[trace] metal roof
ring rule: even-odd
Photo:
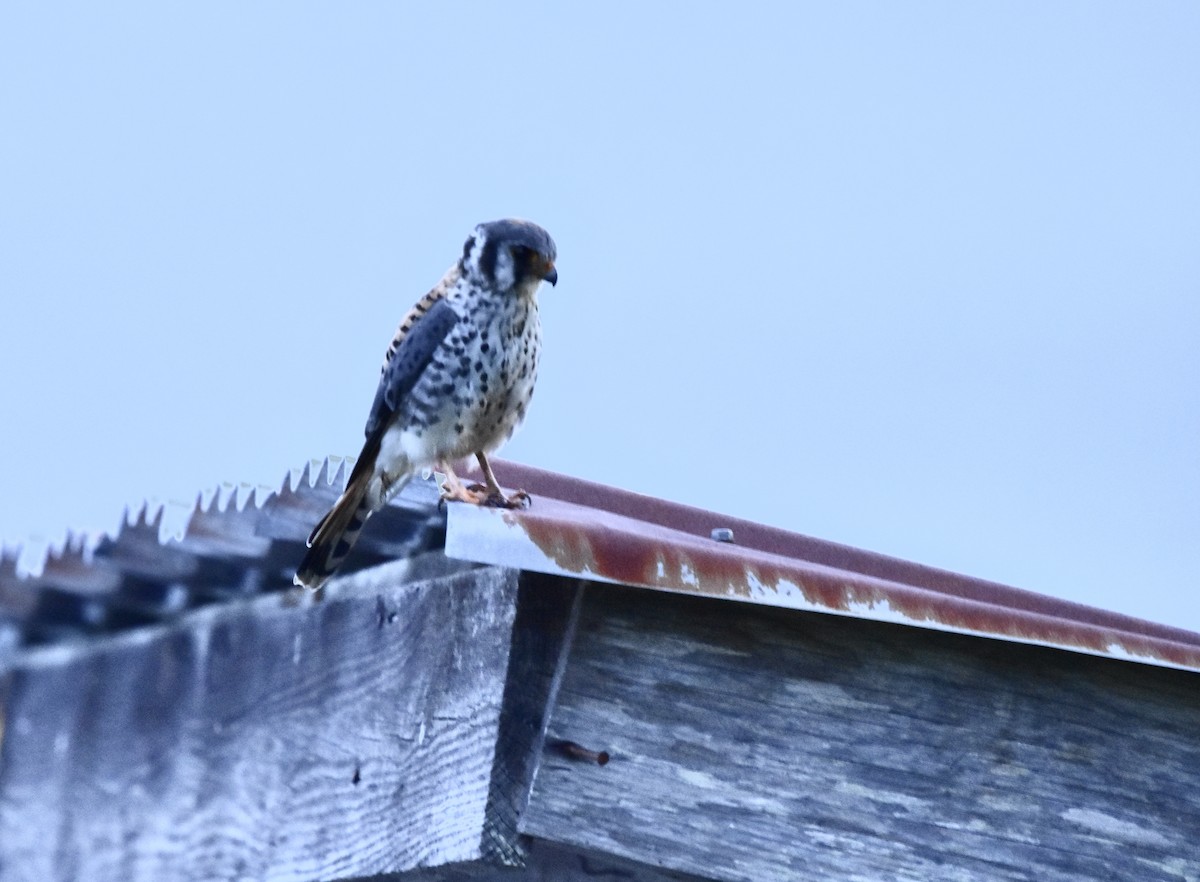
[[[1190,670],[1200,670],[1200,634],[966,576],[513,463],[499,463],[495,470],[505,486],[522,487],[534,494],[535,504],[521,513],[453,505],[448,522],[446,554],[451,557],[650,588],[962,633]],[[733,542],[714,540],[714,531],[730,531]]]
[[[496,461],[496,474],[506,486],[527,489],[535,499],[528,510],[509,512],[454,503],[440,508],[432,481],[414,481],[369,525],[348,562],[348,570],[441,550],[450,558],[643,587],[955,632],[1200,672],[1200,634],[1029,592],[517,464]],[[177,530],[168,528],[162,507],[135,512],[116,535],[89,544],[76,537],[48,555],[38,576],[21,577],[12,553],[0,553],[0,622],[29,642],[125,627],[173,616],[192,606],[261,591],[286,590],[312,524],[324,513],[344,484],[347,462],[330,458],[290,474],[278,491],[259,489],[200,497]],[[0,656],[6,643],[0,626]]]

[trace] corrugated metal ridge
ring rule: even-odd
[[[126,511],[115,534],[68,533],[65,541],[4,549],[0,556],[0,620],[27,632],[25,636],[56,640],[58,635],[110,629],[169,617],[202,600],[203,593],[214,581],[213,566],[221,568],[222,591],[236,582],[238,591],[254,591],[263,587],[262,569],[272,542],[259,528],[273,519],[273,511],[301,500],[311,509],[318,509],[339,493],[346,466],[339,457],[307,463],[303,469],[288,471],[278,489],[228,484],[198,494],[191,503],[147,501]]]
[[[68,534],[67,541],[38,548],[0,548],[0,649],[15,626],[26,640],[53,640],[90,632],[116,629],[168,618],[196,605],[261,591],[292,590],[291,578],[310,530],[341,491],[353,461],[331,456],[288,472],[278,488],[229,484],[198,494],[193,503],[147,503],[127,512],[113,535]],[[391,503],[363,539],[348,569],[440,548],[445,516],[437,508],[437,490],[432,481],[414,480]]]
[[[1191,670],[1200,670],[1200,634],[925,566],[794,533],[512,463],[495,463],[501,483],[530,491],[535,504],[524,512],[502,512],[450,505],[446,551],[452,557],[565,575],[580,575],[601,580],[958,632]],[[737,544],[718,543],[710,537],[713,528],[731,528]]]
[[[96,567],[95,550],[128,541],[140,544],[150,538],[157,547],[187,540],[204,541],[205,537],[234,544],[252,542],[253,530],[246,536],[245,523],[237,523],[241,514],[248,521],[269,503],[298,495],[316,495],[321,501],[336,496],[353,461],[332,455],[322,460],[312,460],[299,469],[291,469],[285,475],[278,489],[266,486],[224,484],[198,493],[191,503],[146,500],[134,508],[126,508],[116,534],[91,534],[68,531],[63,541],[35,545],[33,558],[24,545],[4,546],[0,551],[0,578],[22,581],[32,584],[51,579],[73,583],[70,573]],[[239,549],[243,555],[252,555],[260,549],[259,545]],[[103,592],[104,585],[97,583],[97,590]]]

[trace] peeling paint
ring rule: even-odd
[[[903,562],[882,561],[876,556],[798,536],[795,543],[811,553],[808,557],[784,555],[785,539],[776,530],[768,538],[772,550],[754,547],[754,527],[735,522],[739,544],[721,543],[681,528],[693,521],[703,525],[732,520],[709,513],[700,518],[683,506],[677,518],[670,503],[636,498],[621,506],[620,492],[605,488],[609,496],[580,493],[587,501],[607,501],[608,508],[537,495],[537,484],[531,479],[519,482],[536,495],[534,505],[521,512],[499,512],[461,505],[449,506],[446,554],[465,560],[668,591],[707,596],[1043,646],[1142,663],[1200,671],[1200,635]],[[811,557],[863,565],[861,569],[834,566]],[[634,517],[638,505],[654,513],[654,521]],[[880,577],[882,573],[908,576],[908,581]]]

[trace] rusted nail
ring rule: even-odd
[[[732,528],[714,528],[711,532],[711,538],[716,541],[726,543],[734,543],[734,534]]]
[[[584,747],[576,742],[564,740],[558,740],[551,743],[552,747],[562,755],[570,759],[591,762],[601,766],[609,763],[610,757],[608,751],[594,751]]]

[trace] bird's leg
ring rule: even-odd
[[[482,488],[464,487],[448,462],[444,461],[437,463],[444,476],[440,498],[445,501],[462,501],[477,505],[481,504],[487,500],[486,494],[482,492]]]
[[[484,452],[480,451],[475,454],[486,482],[486,486],[472,485],[471,490],[486,491],[486,496],[481,502],[493,507],[510,508],[519,508],[526,507],[532,502],[529,494],[523,490],[518,490],[510,497],[505,496],[495,477]]]

